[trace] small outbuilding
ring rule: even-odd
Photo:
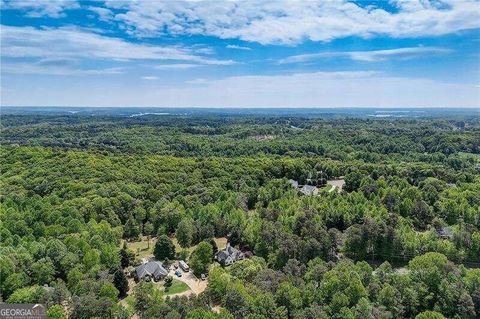
[[[135,281],[139,281],[143,280],[148,282],[152,280],[157,281],[167,276],[168,272],[163,266],[161,262],[157,261],[149,261],[135,268],[134,275]]]

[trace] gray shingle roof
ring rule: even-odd
[[[228,265],[238,260],[240,260],[244,258],[244,254],[239,250],[238,250],[233,247],[228,243],[227,242],[227,246],[222,250],[218,251],[216,255],[215,256],[216,260],[221,264],[226,265]]]
[[[139,266],[135,269],[136,275],[138,279],[142,279],[147,275],[151,277],[157,278],[167,276],[168,272],[159,261],[150,261],[146,263]]]
[[[316,186],[308,185],[303,185],[305,186],[301,187],[300,192],[301,192],[306,195],[315,195],[318,191],[317,187]]]

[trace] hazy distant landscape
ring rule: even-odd
[[[48,107],[15,107],[3,106],[0,113],[4,115],[32,115],[36,114],[43,115],[68,115],[87,116],[91,115],[98,116],[126,116],[131,117],[156,115],[173,116],[186,116],[193,115],[197,116],[214,115],[221,115],[244,116],[250,115],[263,116],[275,116],[282,117],[286,116],[299,117],[391,117],[436,117],[445,115],[454,116],[480,116],[478,108],[365,108],[277,108],[273,107],[269,108],[193,108],[131,107]]]

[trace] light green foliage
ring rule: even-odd
[[[40,302],[45,294],[45,292],[43,288],[39,286],[32,286],[30,287],[26,287],[18,289],[10,295],[8,299],[7,298],[7,303],[36,303]]]
[[[55,269],[53,264],[50,259],[43,258],[35,262],[32,266],[32,275],[35,281],[42,285],[50,283],[54,278],[55,273]]]
[[[212,257],[213,251],[212,247],[207,241],[203,241],[197,245],[197,246],[190,256],[189,263],[194,273],[198,276],[202,274],[208,273],[208,268],[212,261]]]
[[[258,272],[267,267],[265,260],[262,258],[254,256],[254,257],[237,262],[233,264],[230,268],[230,273],[237,278],[248,281],[252,281]]]
[[[99,296],[104,297],[106,297],[114,301],[116,300],[119,294],[119,292],[112,283],[106,283],[100,288],[99,295]]]
[[[180,246],[184,248],[190,247],[192,243],[193,238],[194,228],[193,224],[191,220],[186,218],[181,221],[180,222],[176,231],[176,237]]]
[[[230,274],[221,267],[212,267],[209,273],[208,279],[208,288],[214,298],[220,299],[225,294],[227,286],[229,285],[232,279]]]
[[[279,306],[285,306],[288,310],[290,314],[296,309],[300,308],[302,305],[302,299],[301,292],[299,289],[288,283],[282,283],[279,287],[276,293],[276,299]]]
[[[414,318],[417,319],[445,319],[445,317],[440,313],[433,311],[426,311],[419,314]]]
[[[190,311],[186,317],[186,319],[218,319],[218,316],[215,314],[207,310],[203,309],[195,309],[191,311]]]
[[[47,311],[47,318],[50,319],[67,319],[63,306],[59,305],[54,305],[50,307],[49,307]]]

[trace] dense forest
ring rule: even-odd
[[[477,115],[409,118],[310,117],[261,115],[207,115],[143,116],[139,117],[23,114],[1,115],[0,235],[0,301],[10,303],[46,303],[49,318],[127,318],[211,319],[419,318],[480,318],[480,119]],[[164,298],[152,283],[129,284],[127,269],[138,265],[139,258],[129,245],[144,238],[153,239],[155,258],[164,261],[186,259],[196,275],[207,274],[207,288],[199,295]],[[211,258],[218,249],[214,238],[227,238],[231,245],[254,255],[223,268]],[[306,195],[292,185],[292,181],[316,187],[318,194]],[[122,302],[127,295],[133,298],[133,308]],[[345,185],[335,188],[329,183],[340,179]]]

